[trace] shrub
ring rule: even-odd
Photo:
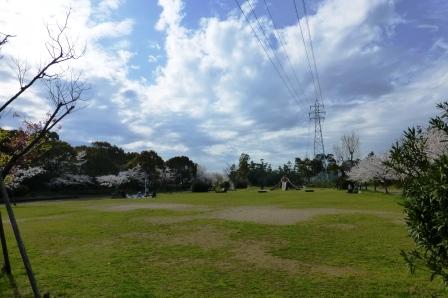
[[[445,112],[441,116],[431,120],[431,127],[428,131],[420,128],[411,128],[406,131],[401,142],[394,145],[391,151],[391,161],[387,164],[401,174],[403,186],[403,194],[405,198],[404,208],[409,234],[416,244],[416,248],[409,252],[401,252],[413,273],[417,267],[425,267],[431,271],[431,280],[436,276],[441,276],[446,284],[448,283],[448,159],[447,151],[448,129],[448,102],[437,106]],[[437,132],[436,139],[433,132]]]
[[[230,188],[230,182],[228,181],[226,181],[220,184],[220,187],[226,191],[228,191]]]
[[[196,179],[198,180],[194,180],[192,184],[192,192],[207,192],[211,189],[212,185],[211,181],[210,181],[206,179]]]
[[[235,188],[238,189],[244,189],[248,187],[248,181],[244,179],[237,179],[239,180],[235,181]]]

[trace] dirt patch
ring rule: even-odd
[[[232,208],[212,213],[214,218],[237,221],[247,221],[261,224],[280,225],[290,225],[302,221],[308,220],[315,216],[322,215],[345,214],[369,214],[384,217],[391,216],[393,213],[372,211],[361,211],[349,209],[323,208],[292,209],[287,209],[274,207],[241,207],[237,208]]]
[[[292,259],[288,259],[273,255],[270,251],[288,246],[288,242],[280,239],[272,240],[252,240],[232,239],[232,231],[212,226],[200,226],[193,230],[181,228],[174,234],[151,233],[145,232],[134,232],[122,234],[121,237],[145,240],[154,242],[156,246],[175,245],[181,245],[196,246],[204,250],[219,249],[229,252],[229,256],[227,260],[218,266],[233,269],[242,266],[253,266],[259,268],[274,270],[280,270],[292,275],[301,273],[304,274],[308,273],[321,274],[335,276],[353,276],[363,274],[363,272],[352,267],[344,266],[335,266],[324,264],[318,264],[302,262]],[[164,259],[160,264],[169,265],[175,264]],[[190,263],[190,261],[200,261],[196,260],[185,259],[185,263]],[[177,258],[175,265],[179,265]]]
[[[213,215],[214,218],[237,221],[248,221],[262,224],[279,225],[287,225],[294,224],[297,222],[307,220],[317,215],[326,214],[335,214],[340,213],[341,210],[324,208],[320,209],[286,209],[274,207],[240,207],[236,208],[232,208],[216,212]]]
[[[253,222],[253,223],[273,225],[291,225],[301,221],[306,221],[316,216],[323,215],[346,214],[364,214],[373,215],[389,219],[396,219],[396,214],[390,212],[372,211],[347,209],[325,208],[290,209],[275,207],[250,207],[246,206],[242,207],[228,208],[223,210],[203,212],[196,215],[174,216],[164,216],[144,217],[138,218],[150,223],[159,224],[167,224],[184,222],[199,219],[220,219],[234,221]],[[335,224],[334,227],[342,229],[350,229],[355,226],[342,224],[341,225]],[[199,211],[206,211],[202,209],[195,209]]]
[[[251,264],[261,268],[267,268],[285,271],[289,274],[304,273],[309,272],[318,274],[322,274],[334,276],[351,276],[363,274],[362,272],[354,268],[346,266],[333,266],[322,264],[311,264],[291,259],[287,259],[276,256],[269,253],[270,246],[268,243],[260,241],[245,241],[240,243],[241,245],[232,251],[234,254],[234,258]]]
[[[96,210],[116,212],[125,211],[129,211],[141,209],[167,210],[186,211],[204,211],[209,210],[209,208],[202,206],[191,205],[187,204],[167,203],[135,203],[131,204],[124,204],[107,206],[95,207]]]
[[[156,224],[171,224],[185,222],[200,219],[205,219],[210,218],[203,214],[196,214],[198,215],[194,215],[172,216],[164,216],[142,217],[138,217],[132,220],[141,220],[145,222]]]

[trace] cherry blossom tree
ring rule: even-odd
[[[440,157],[448,152],[448,141],[446,133],[442,130],[436,127],[430,127],[426,132],[425,152],[430,160],[433,161]]]
[[[82,167],[86,162],[86,151],[79,151],[74,158],[62,161],[59,166],[59,176],[52,179],[52,180],[47,184],[54,187],[71,186],[89,185],[94,184],[95,180],[91,177],[82,173]]]
[[[397,173],[390,167],[386,165],[390,158],[388,155],[384,154],[382,155],[370,155],[364,159],[358,162],[358,164],[353,167],[348,174],[349,180],[363,183],[372,182],[376,183],[377,182],[382,183],[384,187],[386,193],[388,193],[388,189],[387,187],[391,180],[396,180],[398,177]]]
[[[145,179],[146,175],[140,166],[138,165],[135,167],[125,171],[121,171],[116,175],[106,175],[95,177],[96,180],[100,185],[111,188],[113,187],[117,187],[133,180],[142,183],[146,180]]]
[[[31,168],[24,169],[20,168],[16,168],[13,173],[6,178],[8,179],[4,182],[8,188],[13,190],[17,188],[21,185],[21,183],[37,175],[44,173],[46,171],[41,167],[29,167]]]
[[[49,183],[50,186],[58,186],[56,187],[65,186],[69,186],[82,185],[93,184],[95,180],[91,177],[87,175],[73,174],[67,173],[62,176],[52,179]]]

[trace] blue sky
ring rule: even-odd
[[[86,56],[71,65],[91,86],[85,106],[65,120],[59,132],[62,138],[75,145],[101,140],[117,144],[129,151],[156,150],[165,158],[186,154],[210,170],[221,170],[228,164],[236,161],[240,153],[247,152],[256,160],[263,159],[278,164],[311,154],[313,130],[307,118],[309,105],[313,100],[313,86],[309,72],[292,1],[267,1],[278,28],[277,35],[285,39],[287,55],[275,40],[274,28],[266,12],[263,0],[250,1],[275,47],[274,51],[300,94],[297,100],[293,99],[276,73],[233,0],[204,1],[174,0],[145,1],[117,0],[90,1],[50,0],[41,2],[0,0],[0,31],[17,35],[2,51],[5,72],[0,73],[1,102],[15,90],[14,69],[9,62],[18,57],[36,65],[47,58],[43,46],[46,39],[45,24],[61,21],[67,8],[72,7],[69,35],[87,46]],[[441,0],[418,1],[414,0],[307,0],[309,20],[327,115],[323,128],[326,148],[330,153],[342,134],[354,131],[360,136],[363,156],[371,151],[385,152],[407,126],[423,124],[436,113],[435,104],[446,98],[448,87],[448,19],[448,2]],[[41,85],[37,85],[14,105],[13,110],[28,120],[42,119],[50,108]],[[18,125],[17,118],[5,117],[0,119],[2,127],[12,128]],[[253,25],[257,29],[248,1],[240,0]],[[294,79],[288,60],[292,61],[299,82]]]

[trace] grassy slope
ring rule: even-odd
[[[56,296],[98,297],[103,296],[136,297],[167,296],[215,296],[220,297],[277,296],[327,296],[331,297],[350,296],[429,296],[433,294],[446,295],[438,282],[430,282],[423,272],[411,277],[399,254],[400,250],[412,247],[412,243],[406,235],[405,225],[398,223],[402,216],[398,197],[374,193],[352,195],[332,190],[318,190],[314,193],[294,192],[276,192],[260,194],[253,190],[220,194],[196,194],[188,193],[159,195],[156,201],[203,205],[216,209],[245,205],[273,205],[285,208],[336,208],[392,212],[394,218],[386,218],[365,214],[324,215],[293,225],[275,226],[220,220],[204,219],[168,224],[151,224],[143,219],[150,217],[176,216],[194,213],[191,211],[176,211],[143,209],[121,212],[103,212],[100,207],[118,204],[133,204],[142,200],[92,200],[36,203],[19,205],[15,209],[28,250],[41,288]],[[30,292],[12,235],[12,231],[6,226],[15,279],[21,295],[29,296]],[[0,280],[0,297],[12,296],[12,292],[4,275]],[[7,214],[1,209],[4,219]]]

